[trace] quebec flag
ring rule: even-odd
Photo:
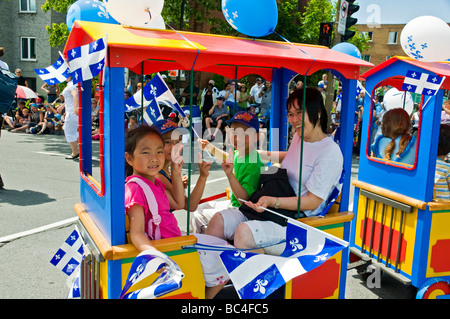
[[[158,73],[153,79],[142,88],[143,92],[139,91],[137,92],[131,97],[125,101],[125,112],[129,112],[136,109],[140,108],[142,106],[147,107],[145,106],[151,105],[153,110],[159,109],[159,105],[166,105],[170,107],[175,110],[184,117],[186,117],[185,113],[176,100],[172,93],[163,79],[159,73]],[[153,101],[157,103],[152,105]]]
[[[61,55],[58,60],[52,65],[46,68],[42,69],[34,69],[38,76],[46,83],[50,85],[58,84],[67,80],[70,76],[70,70],[69,66]]]
[[[50,263],[60,270],[68,276],[72,275],[72,274],[77,268],[80,264],[83,258],[84,252],[84,244],[82,239],[77,229],[75,229],[69,236],[58,250],[51,260]]]
[[[72,76],[73,84],[91,79],[98,75],[105,66],[107,49],[106,42],[106,38],[101,38],[91,43],[71,49],[67,53],[70,70]]]
[[[279,256],[250,253],[250,252],[226,250],[221,253],[220,257],[240,298],[245,299],[263,299],[290,280],[311,270],[318,267],[335,254],[348,246],[348,242],[326,233],[315,228],[299,222],[294,223],[288,220],[286,231],[286,246],[284,252]]]
[[[155,249],[150,249],[140,253],[133,261],[126,281],[119,299],[154,299],[181,288],[184,275],[177,264],[165,254]],[[154,273],[163,267],[164,268],[160,275],[159,275],[152,284],[147,287],[128,293],[129,289],[134,285]]]
[[[159,106],[155,99],[153,99],[150,103],[148,107],[146,109],[144,115],[144,119],[148,125],[151,125],[157,121],[163,119],[163,118],[160,107]]]
[[[416,71],[408,70],[406,75],[402,86],[402,90],[417,93],[419,94],[432,96],[436,94],[442,84],[443,78],[438,76]]]

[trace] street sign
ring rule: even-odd
[[[337,30],[339,34],[344,35],[345,35],[346,28],[346,24],[348,11],[348,3],[346,0],[342,0],[341,3],[339,15],[338,27]]]

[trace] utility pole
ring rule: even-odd
[[[330,116],[334,99],[335,99],[335,80],[334,76],[330,73],[328,73],[327,76],[327,88],[326,93],[325,108],[327,112],[328,116],[328,128],[330,124]],[[340,42],[339,37],[337,32],[339,15],[339,9],[341,5],[341,0],[338,0],[336,15],[334,23],[332,42],[331,47],[332,47]]]

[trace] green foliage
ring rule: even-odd
[[[300,29],[302,34],[302,43],[314,44],[318,43],[320,28],[320,23],[325,22],[329,22],[334,21],[336,12],[334,7],[332,3],[328,0],[310,0],[305,12],[304,12],[302,16]]]
[[[65,43],[69,35],[69,31],[66,24],[64,23],[58,24],[54,23],[50,26],[46,26],[47,31],[49,35],[49,44],[53,47],[57,47]]]
[[[75,0],[46,0],[46,1],[41,7],[41,9],[45,12],[52,10],[59,12],[67,12],[67,11],[71,4],[72,4],[77,1]]]
[[[50,26],[46,26],[47,31],[49,35],[49,44],[53,47],[57,47],[65,43],[69,35],[69,31],[65,23],[58,24],[54,23]],[[72,4],[77,0],[47,0],[40,8],[45,12],[53,10],[62,13],[66,13],[71,4]]]

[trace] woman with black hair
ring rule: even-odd
[[[288,120],[295,131],[295,135],[287,152],[278,152],[281,168],[286,170],[288,180],[297,196],[285,197],[263,196],[255,203],[249,202],[245,204],[255,211],[260,213],[264,211],[261,207],[297,211],[298,201],[298,196],[301,196],[300,207],[302,217],[318,215],[326,205],[326,201],[335,187],[338,186],[343,167],[343,157],[340,149],[331,136],[327,134],[327,114],[321,93],[316,88],[306,88],[305,107],[306,112],[303,116],[303,102],[304,90],[296,90],[291,93],[287,101]],[[222,220],[222,225],[209,224],[205,233],[225,239],[223,233],[230,233],[229,227],[234,228],[234,246],[241,249],[252,249],[256,247],[255,252],[279,255],[284,251],[285,243],[278,244],[285,239],[286,229],[284,225],[268,220],[250,220],[244,216],[235,216],[240,223]],[[302,179],[299,184],[300,164],[302,162]],[[274,152],[260,155],[268,155],[273,158]]]

